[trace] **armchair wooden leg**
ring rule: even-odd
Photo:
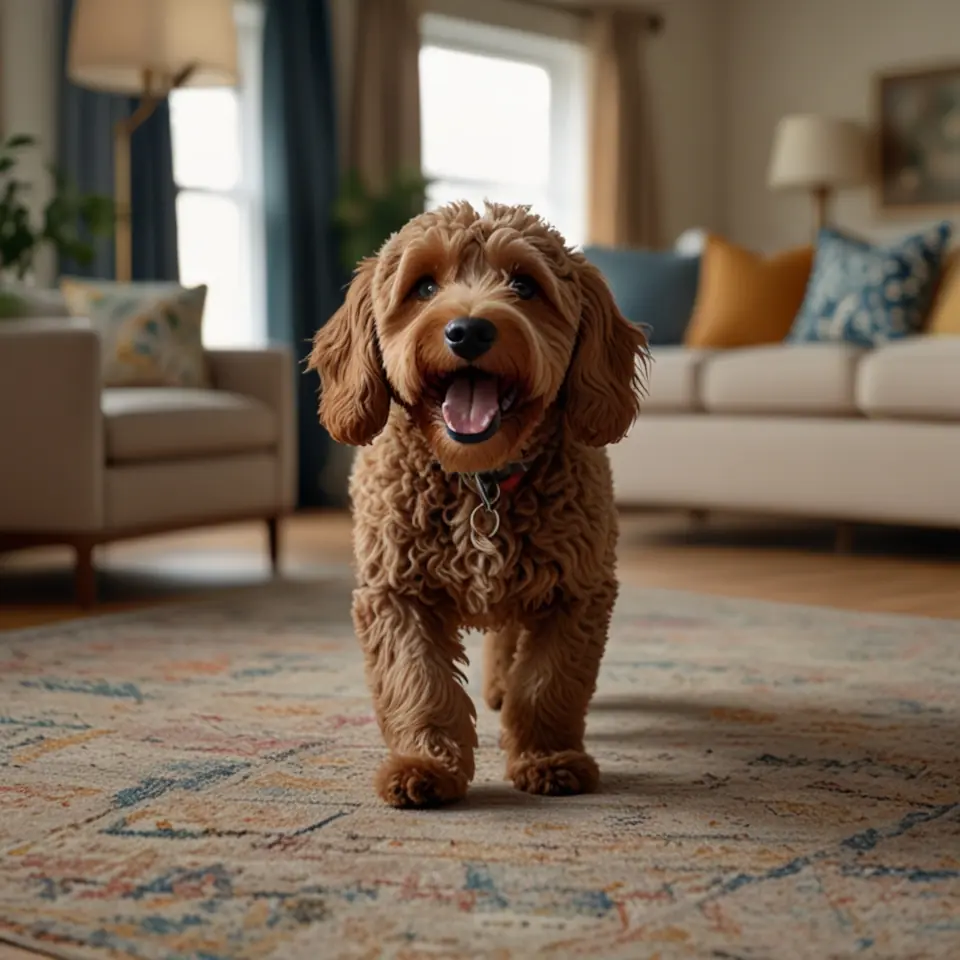
[[[93,544],[81,541],[75,544],[75,570],[74,577],[76,602],[82,609],[89,609],[95,605],[97,598],[96,571],[93,560]]]
[[[280,517],[271,517],[266,520],[268,533],[269,553],[272,573],[275,577],[279,572],[280,532]]]
[[[849,554],[853,552],[854,544],[855,528],[852,523],[842,522],[837,524],[835,532],[834,545],[835,552],[839,554]]]

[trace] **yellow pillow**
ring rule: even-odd
[[[812,245],[785,251],[770,257],[763,257],[717,236],[708,236],[703,254],[698,291],[693,313],[684,338],[685,345],[693,347],[726,348],[750,346],[782,341],[789,332],[803,301],[812,268],[814,251]]]
[[[934,296],[926,328],[927,333],[933,335],[960,335],[960,248],[950,253],[944,263],[940,281]]]

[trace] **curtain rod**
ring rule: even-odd
[[[547,0],[519,0],[525,6],[530,6],[561,13],[571,14],[579,18],[586,18],[603,9],[635,13],[639,16],[643,16],[646,28],[650,34],[659,34],[665,29],[665,19],[662,14],[654,12],[641,10],[633,7],[617,6],[610,4],[591,6],[554,2]]]

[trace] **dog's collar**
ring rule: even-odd
[[[500,528],[501,518],[496,506],[503,493],[513,491],[519,484],[528,468],[527,463],[515,462],[493,471],[458,474],[460,481],[476,493],[482,502],[474,507],[469,517],[471,542],[479,550],[489,554],[497,552],[493,540]],[[485,514],[488,520],[481,524],[480,514]]]
[[[490,505],[496,502],[500,494],[511,493],[518,487],[530,465],[525,462],[514,462],[506,465],[496,470],[477,473],[461,474],[470,486],[474,487],[486,505]]]

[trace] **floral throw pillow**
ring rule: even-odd
[[[788,342],[845,341],[869,347],[917,333],[923,325],[940,272],[941,262],[953,232],[950,223],[943,222],[921,233],[909,236],[889,245],[876,245],[829,228],[820,231],[814,262],[804,301],[788,337]]]
[[[104,387],[161,386],[200,388],[211,385],[202,340],[202,322],[207,290],[205,285],[189,288],[173,283],[129,283],[61,278],[60,287],[69,312],[73,316],[87,318],[100,337],[102,376]]]

